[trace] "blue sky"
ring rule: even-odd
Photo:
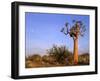
[[[26,24],[25,26],[26,30],[25,32],[26,36],[25,40],[26,38],[26,55],[34,54],[38,54],[42,55],[46,54],[48,48],[49,50],[54,44],[59,46],[64,45],[71,51],[73,51],[73,40],[68,34],[67,36],[60,32],[60,29],[61,31],[62,27],[64,27],[66,22],[70,22],[68,23],[72,24],[72,20],[80,20],[84,23],[86,27],[86,31],[84,37],[79,37],[79,42],[78,40],[79,44],[78,44],[79,49],[79,53],[82,53],[89,52],[89,16],[87,15],[82,15],[66,14],[58,14],[42,13],[36,13],[26,12],[25,15],[25,20]]]

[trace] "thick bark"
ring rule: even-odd
[[[74,39],[74,53],[73,51],[74,55],[74,64],[78,64],[78,39]]]

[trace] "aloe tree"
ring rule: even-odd
[[[86,31],[86,29],[84,23],[82,21],[78,21],[74,20],[71,22],[74,24],[71,24],[67,22],[66,21],[65,27],[62,28],[61,31],[62,32],[66,35],[70,35],[70,37],[72,37],[74,42],[74,46],[73,53],[74,57],[73,55],[74,59],[74,64],[78,64],[78,42],[79,36],[83,36],[85,31]]]

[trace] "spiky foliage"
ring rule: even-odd
[[[65,46],[61,46],[59,47],[55,45],[50,49],[48,50],[48,54],[49,52],[50,56],[53,56],[56,60],[57,62],[61,63],[65,62],[65,60],[71,53]]]

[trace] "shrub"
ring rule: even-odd
[[[56,59],[56,61],[62,64],[65,64],[66,63],[66,59],[71,53],[65,46],[61,46],[59,47],[56,45],[55,45],[50,49],[48,50],[48,54]]]
[[[86,64],[84,65],[89,64],[89,54],[88,53],[84,53],[86,54],[79,55],[79,62],[78,63],[83,65]]]
[[[25,59],[27,59],[34,62],[41,62],[42,58],[39,54],[35,54],[31,56],[30,56],[27,58]]]

